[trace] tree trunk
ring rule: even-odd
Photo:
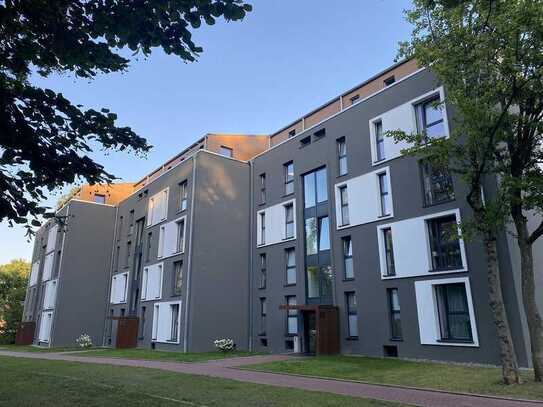
[[[535,282],[533,258],[533,246],[529,241],[529,235],[526,218],[523,214],[513,213],[513,217],[517,232],[517,240],[520,251],[521,263],[521,275],[523,303],[527,321],[530,339],[532,362],[534,370],[534,380],[538,382],[543,382],[543,322],[537,307],[535,292]]]
[[[495,237],[491,236],[485,236],[484,241],[487,258],[487,274],[489,289],[489,294],[490,306],[493,313],[494,321],[497,331],[502,367],[502,374],[504,383],[508,385],[513,384],[519,384],[521,380],[518,368],[518,364],[503,299],[497,254],[497,246]]]

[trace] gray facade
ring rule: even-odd
[[[271,137],[268,148],[261,136],[249,150],[243,148],[243,136],[209,135],[198,142],[134,185],[135,191],[115,207],[73,201],[59,213],[69,212],[67,233],[58,232],[56,247],[64,247],[56,256],[51,279],[59,276],[49,344],[70,345],[81,332],[92,334],[94,343],[116,346],[120,318],[138,319],[137,346],[184,352],[212,351],[214,339],[233,338],[238,348],[277,353],[290,352],[318,353],[323,341],[318,311],[322,306],[337,311],[338,322],[328,326],[331,345],[342,353],[492,364],[499,364],[499,349],[488,299],[486,262],[481,241],[444,237],[472,213],[464,198],[467,190],[459,179],[433,172],[417,158],[403,155],[400,146],[380,136],[387,130],[432,131],[431,125],[445,136],[454,125],[454,107],[448,106],[439,113],[430,102],[445,98],[446,92],[428,70],[414,70],[391,85],[342,106],[353,90],[321,108],[340,105],[339,111],[317,121],[318,110],[307,115],[310,128],[302,121],[278,132],[280,142]],[[505,231],[498,242],[504,296],[520,365],[529,367],[529,342],[521,298],[518,248]],[[37,321],[36,344],[44,308],[43,282],[28,288],[24,321]],[[48,224],[36,236],[34,259],[41,281],[47,254]],[[537,285],[543,291],[542,260],[536,251]],[[494,194],[496,184],[488,179],[483,192],[487,196]],[[233,158],[216,154],[224,148]]]

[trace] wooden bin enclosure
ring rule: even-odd
[[[308,314],[315,313],[316,345],[315,353],[318,355],[331,355],[340,353],[339,307],[331,305],[301,305],[279,305],[280,310],[297,309],[301,314],[302,318],[307,318]]]
[[[137,345],[137,340],[139,320],[138,317],[127,316],[129,317],[120,317],[112,318],[118,321],[117,327],[116,346],[118,348],[135,348]]]
[[[17,330],[15,342],[16,345],[31,345],[33,342],[33,340],[35,329],[36,324],[33,320],[29,322],[21,322]]]

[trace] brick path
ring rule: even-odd
[[[39,353],[0,351],[0,355],[25,358],[68,361],[73,362],[151,368],[174,372],[230,379],[245,382],[314,391],[320,391],[350,396],[398,402],[419,406],[430,407],[543,407],[543,401],[531,401],[511,400],[488,397],[465,395],[426,390],[422,390],[390,386],[366,384],[350,381],[312,378],[280,374],[240,370],[235,367],[253,364],[284,360],[292,357],[281,355],[255,356],[226,359],[195,363],[185,363],[161,361],[123,359],[119,358],[81,357],[74,354],[52,353]]]

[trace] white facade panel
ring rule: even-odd
[[[265,246],[292,240],[296,239],[296,200],[292,199],[266,208],[257,212],[257,246]],[[294,216],[294,233],[293,237],[286,239],[286,211],[285,206],[290,204],[292,204]],[[262,220],[261,213],[265,213],[265,238],[263,243],[262,239]]]
[[[58,227],[58,225],[54,225],[49,229],[48,234],[46,249],[47,254],[48,253],[54,250],[55,250],[57,237]]]
[[[404,220],[388,224],[377,226],[378,242],[380,257],[380,266],[382,279],[389,279],[432,275],[467,271],[467,262],[465,250],[465,245],[463,239],[459,237],[459,243],[462,262],[462,267],[457,269],[440,271],[432,271],[431,260],[430,245],[427,221],[431,219],[454,214],[458,223],[461,221],[459,209],[457,209]],[[382,229],[391,228],[394,256],[395,272],[395,276],[387,276],[386,260],[384,239]],[[460,234],[460,227],[457,232]]]
[[[141,300],[145,301],[152,300],[160,299],[162,297],[163,269],[163,263],[159,263],[144,268],[142,278],[142,289]]]
[[[51,309],[55,308],[55,306],[57,291],[58,279],[54,280],[46,281],[45,286],[43,305],[43,309]]]
[[[390,171],[389,166],[381,169],[353,178],[335,185],[336,224],[338,229],[374,222],[381,219],[389,218],[393,216],[393,203],[390,179]],[[389,215],[382,216],[381,209],[381,199],[379,183],[379,174],[387,173],[387,178],[390,206],[391,210]],[[340,190],[341,186],[347,186],[349,221],[349,225],[342,225],[341,201]]]
[[[32,264],[31,271],[29,279],[29,286],[33,286],[37,284],[39,275],[40,263],[41,265],[40,261],[37,261]]]
[[[415,287],[420,339],[420,343],[427,345],[458,346],[462,346],[475,347],[479,346],[477,329],[469,279],[468,277],[462,277],[458,278],[452,278],[433,280],[419,281],[415,282]],[[452,342],[444,342],[440,341],[439,314],[435,291],[435,286],[445,284],[452,284],[455,283],[463,283],[465,286],[473,341],[472,343]]]
[[[157,258],[164,258],[184,252],[186,237],[186,217],[184,216],[160,226],[158,251]],[[178,224],[182,222],[183,231],[182,235],[183,239],[180,246],[180,250],[178,250],[178,237],[179,239]]]
[[[408,134],[413,134],[417,132],[416,115],[415,106],[423,100],[428,98],[433,95],[440,94],[440,100],[444,101],[444,93],[443,86],[420,96],[408,102],[398,106],[374,118],[369,121],[370,135],[370,140],[373,164],[378,164],[401,156],[401,151],[410,147],[410,144],[404,141],[396,143],[392,137],[386,136],[386,132],[400,130]],[[382,123],[382,131],[385,136],[384,140],[385,160],[377,161],[375,125],[378,121]],[[449,133],[446,108],[444,105],[442,108],[446,137]]]
[[[53,311],[46,311],[42,313],[40,320],[40,324],[38,338],[39,342],[49,342],[50,340],[51,329],[53,316]]]
[[[52,272],[54,264],[54,260],[55,252],[53,251],[45,256],[44,263],[44,265],[42,277],[42,281],[46,281],[50,280],[52,276]]]
[[[154,195],[149,198],[148,207],[147,226],[152,226],[157,224],[163,221],[167,218],[168,206],[169,189],[167,188]]]
[[[115,274],[112,278],[110,301],[113,304],[117,304],[126,303],[127,299],[128,287],[128,281],[129,273],[126,272]]]
[[[153,322],[153,340],[157,342],[170,343],[180,343],[181,307],[181,301],[172,301],[170,302],[162,302],[154,305]],[[177,315],[173,315],[173,305],[178,305],[178,310]],[[172,330],[177,323],[177,334],[174,339]]]

